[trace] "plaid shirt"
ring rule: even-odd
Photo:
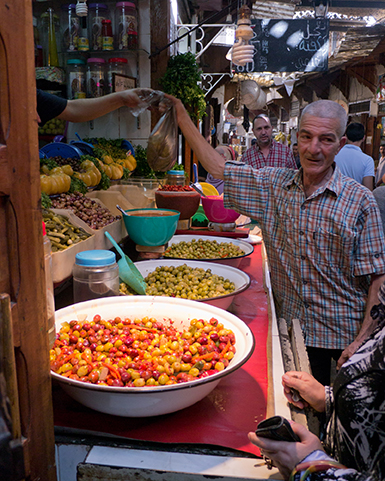
[[[385,273],[384,235],[380,216],[376,202],[371,192],[351,179],[343,176],[337,167],[328,183],[306,198],[302,182],[302,170],[264,168],[257,171],[243,164],[227,162],[225,170],[225,183],[224,198],[226,207],[235,208],[243,214],[257,220],[261,228],[268,255],[276,304],[277,315],[288,320],[299,318],[304,331],[306,345],[322,348],[344,349],[355,339],[363,320],[371,274],[381,275]]]
[[[293,169],[297,169],[297,167],[292,151],[286,146],[272,139],[272,141],[268,157],[266,159],[260,150],[258,145],[256,144],[246,150],[241,159],[241,161],[251,166],[256,169],[259,169],[265,167],[285,167]]]

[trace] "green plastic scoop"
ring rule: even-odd
[[[119,272],[119,277],[128,285],[139,294],[145,295],[146,291],[147,285],[142,275],[129,257],[125,255],[123,251],[120,247],[108,232],[105,232],[106,237],[107,237],[116,249],[121,256],[121,258],[118,262]]]

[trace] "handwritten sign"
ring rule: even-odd
[[[328,70],[329,36],[329,20],[321,19],[253,19],[252,24],[254,35],[250,42],[255,48],[254,61],[243,67],[237,67],[237,71],[272,72],[303,72],[324,71]]]
[[[113,84],[113,91],[116,92],[125,91],[123,90],[131,89],[136,87],[136,80],[135,78],[120,74],[113,73],[112,86]]]

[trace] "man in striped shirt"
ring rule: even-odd
[[[292,151],[286,146],[272,139],[272,128],[270,120],[265,114],[260,114],[253,119],[253,132],[256,138],[256,143],[246,150],[241,159],[241,161],[257,169],[269,166],[272,167],[285,167],[295,169],[297,168]]]
[[[216,177],[225,179],[224,196],[225,206],[257,220],[262,230],[269,261],[277,314],[288,321],[297,318],[301,323],[314,377],[324,384],[329,384],[331,358],[338,359],[338,368],[353,354],[377,324],[370,316],[371,307],[376,304],[379,287],[385,280],[385,240],[377,204],[371,192],[354,180],[343,176],[334,162],[334,157],[344,144],[347,117],[343,108],[333,101],[321,100],[310,104],[304,109],[299,127],[298,144],[302,169],[298,170],[268,167],[257,170],[242,163],[225,162],[214,150],[208,148],[207,144],[194,126],[180,101],[174,99],[180,128],[205,168]]]

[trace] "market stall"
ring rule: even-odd
[[[247,440],[247,433],[255,428],[258,422],[270,415],[278,413],[290,418],[290,413],[282,394],[279,381],[282,373],[282,363],[274,310],[270,297],[271,296],[263,244],[255,245],[254,253],[243,260],[239,267],[251,277],[251,284],[249,288],[235,297],[229,310],[245,322],[254,334],[255,348],[251,357],[242,368],[222,380],[219,384],[207,397],[190,407],[171,414],[147,418],[124,418],[97,412],[83,406],[72,399],[56,384],[53,388],[53,397],[55,425],[63,447],[73,432],[74,437],[81,436],[83,444],[92,444],[91,435],[109,435],[112,443],[116,440],[129,444],[131,449],[145,449],[166,451],[170,457],[173,452],[198,453],[203,454],[202,460],[207,455],[218,455],[244,459],[244,469],[250,470],[250,462],[254,468],[254,479],[265,479],[273,473],[267,470],[259,455],[258,449]],[[100,464],[95,456],[90,464]],[[68,436],[64,442],[63,433]]]

